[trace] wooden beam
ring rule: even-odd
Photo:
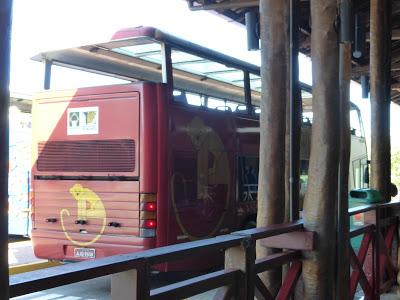
[[[311,0],[311,17],[312,25],[311,48],[311,57],[313,64],[313,126],[309,172],[308,188],[305,196],[303,216],[305,229],[309,231],[317,231],[318,239],[315,250],[311,252],[306,251],[302,253],[306,258],[303,263],[304,299],[324,299],[329,300],[334,299],[336,287],[335,280],[336,266],[335,262],[336,252],[336,211],[338,179],[339,151],[339,107],[337,102],[339,98],[339,44],[337,31],[335,25],[337,17],[337,0]]]
[[[391,40],[393,41],[400,40],[400,29],[392,29],[392,35]],[[370,37],[369,38],[368,36],[367,41],[370,42]]]
[[[293,232],[271,237],[264,239],[260,240],[260,244],[264,247],[284,249],[297,250],[308,250],[310,251],[314,249],[316,236],[314,232],[300,231],[296,232]]]
[[[370,72],[370,66],[368,65],[364,66],[358,66],[353,68],[352,71],[352,76],[359,76],[367,74],[371,73]],[[395,62],[391,64],[391,71],[400,71],[400,62]]]
[[[396,91],[400,91],[400,83],[396,83],[391,85],[391,89]]]
[[[9,285],[8,262],[8,164],[9,142],[9,133],[8,116],[10,96],[9,93],[10,67],[11,26],[12,0],[0,0],[0,87],[0,283],[1,299],[9,299]]]

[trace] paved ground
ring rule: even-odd
[[[110,291],[110,276],[105,276],[107,277],[103,277],[75,284],[63,286],[63,287],[53,289],[24,296],[14,298],[12,299],[19,300],[88,300],[111,300]],[[189,300],[206,300],[211,299],[215,292],[212,291],[192,298]]]
[[[103,277],[65,286],[14,298],[12,299],[25,300],[107,300],[111,299],[110,292],[110,276]],[[17,242],[9,243],[9,262],[10,266],[14,266],[18,265],[44,261],[35,257],[33,253],[32,246],[30,241]],[[152,287],[159,287],[176,281],[180,281],[196,275],[182,272],[177,272],[175,273],[161,274],[153,276],[152,281]],[[215,292],[212,291],[195,297],[192,300],[204,300],[212,298]]]
[[[21,242],[17,242],[9,243],[9,250],[8,254],[9,260],[9,265],[11,266],[24,264],[36,262],[41,261],[45,261],[43,260],[37,259],[33,253],[31,241],[19,241]]]

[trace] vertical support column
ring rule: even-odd
[[[300,162],[300,145],[302,118],[301,113],[301,94],[299,84],[299,60],[298,62],[299,48],[298,31],[299,29],[298,24],[299,0],[290,0],[290,156],[289,192],[290,206],[290,220],[295,222],[299,217],[299,198],[300,186],[299,182]]]
[[[349,246],[349,229],[348,202],[348,182],[350,154],[350,125],[349,121],[350,101],[351,60],[351,43],[342,43],[340,46],[340,66],[339,77],[340,99],[340,149],[338,185],[338,211],[337,234],[337,247],[338,251],[337,256],[337,299],[345,300],[349,298],[350,267]]]
[[[8,165],[9,143],[9,127],[8,122],[9,100],[10,60],[11,30],[12,0],[0,0],[0,288],[2,299],[9,299],[8,252]]]
[[[111,277],[111,300],[123,300],[127,299],[127,295],[130,295],[130,300],[138,300],[137,293],[138,288],[137,283],[138,276],[137,275],[137,270],[133,269],[128,271],[123,272],[114,274]]]
[[[338,36],[335,26],[337,14],[337,0],[311,0],[312,33],[311,38],[311,50],[313,78],[313,126],[308,188],[305,199],[303,212],[304,226],[308,230],[317,232],[318,238],[315,251],[309,252],[304,252],[305,260],[303,264],[303,275],[305,299],[333,299],[335,295],[335,280],[336,267],[334,258],[336,254],[336,242],[335,235],[337,191],[339,152],[339,107],[338,103],[339,95],[339,72],[338,68],[339,62]]]
[[[243,239],[241,246],[225,249],[225,269],[229,269],[234,268],[242,270],[245,275],[245,281],[241,284],[240,288],[244,290],[245,298],[236,297],[239,299],[253,300],[255,295],[255,277],[256,275],[254,270],[255,260],[255,241],[250,237],[248,237]],[[226,294],[226,288],[221,288],[221,295]],[[217,296],[215,299],[219,299]]]
[[[391,46],[391,32],[390,28],[391,8],[391,0],[371,0],[370,23],[370,83],[371,87],[370,91],[371,105],[371,186],[380,191],[385,201],[390,201],[390,109],[390,78],[391,58],[390,54]]]
[[[286,57],[287,31],[287,18],[288,0],[260,0],[260,9],[261,49],[261,67],[262,87],[260,129],[260,153],[259,176],[258,205],[257,226],[262,227],[273,224],[282,223],[284,218],[285,172],[285,152],[286,94],[287,71],[288,65]],[[281,283],[281,268],[263,274],[262,279],[272,293],[276,294]],[[266,249],[257,244],[257,257],[264,257],[272,253],[273,249]]]
[[[337,260],[336,291],[337,289],[336,299],[345,300],[349,299],[350,267],[350,249],[348,205],[348,183],[351,139],[349,114],[350,110],[350,92],[351,70],[352,47],[351,45],[353,28],[352,23],[353,16],[352,11],[352,4],[351,0],[339,0],[340,10],[340,38],[341,42],[339,50],[339,78],[340,100],[339,104],[340,116],[340,143],[338,187],[338,199],[337,244]]]
[[[123,300],[128,299],[127,297],[129,294],[129,299],[134,300],[148,299],[150,294],[150,267],[145,258],[140,263],[136,262],[134,266],[138,269],[133,269],[111,275],[111,300]]]

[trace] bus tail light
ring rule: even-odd
[[[156,236],[157,220],[156,218],[157,214],[157,199],[156,194],[140,194],[140,227],[139,231],[140,237],[148,238]]]
[[[150,229],[156,229],[157,225],[157,224],[156,220],[152,220],[151,219],[147,220],[144,220],[142,226],[143,228]]]
[[[156,202],[146,202],[148,203],[144,203],[143,208],[144,211],[151,212],[155,212],[157,210],[157,206]]]

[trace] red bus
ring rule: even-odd
[[[51,64],[55,64],[112,76],[130,81],[125,84],[84,88],[64,91],[46,91],[37,95],[33,102],[33,147],[34,163],[32,173],[32,239],[36,257],[57,260],[82,260],[138,251],[209,237],[253,226],[255,222],[258,180],[259,124],[258,116],[261,85],[260,71],[258,67],[163,33],[153,28],[136,28],[119,31],[109,42],[43,53],[33,59],[46,62],[45,88],[49,88]],[[303,85],[304,93],[310,92],[310,87]]]

